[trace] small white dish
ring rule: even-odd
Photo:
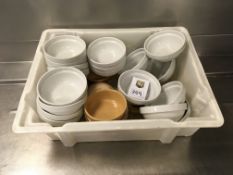
[[[114,66],[110,66],[107,68],[100,68],[93,65],[90,65],[91,70],[96,74],[101,76],[106,77],[112,76],[116,74],[122,70],[125,64],[126,60],[124,59],[125,60],[121,60],[123,61]]]
[[[80,65],[74,66],[63,66],[66,67],[72,67],[78,69],[83,72],[86,77],[90,72],[89,70],[88,63],[86,68],[86,64],[85,66],[83,65],[82,64],[80,69],[79,66]],[[58,67],[52,67],[48,66],[47,69],[49,71],[56,69]]]
[[[84,63],[76,65],[71,65],[63,66],[65,65],[61,66],[57,67],[58,66],[53,67],[55,66],[49,66],[48,65],[47,70],[50,70],[48,71],[61,67],[73,67],[81,70],[86,69],[90,68],[89,67],[87,62]]]
[[[183,33],[175,30],[162,30],[151,35],[145,40],[144,44],[144,48],[148,57],[159,61],[164,62],[170,61],[175,58],[184,50],[185,46],[186,39]]]
[[[187,104],[185,103],[181,103],[183,104],[178,104],[164,105],[152,106],[140,107],[140,112],[146,120],[147,119],[170,119],[174,121],[178,121],[183,117],[185,112],[187,109]]]
[[[39,116],[40,119],[45,122],[51,125],[56,127],[61,126],[67,123],[74,122],[78,122],[81,118],[83,115],[83,110],[80,110],[78,115],[73,118],[72,118],[68,120],[54,120],[46,117],[47,113],[47,112],[43,110],[43,109],[38,106],[37,107],[37,112]]]
[[[88,45],[87,53],[89,61],[89,63],[94,65],[100,68],[106,67],[113,66],[117,64],[123,60],[126,54],[126,47],[124,43],[120,40],[116,38],[112,37],[102,37],[100,38],[99,38],[90,43],[89,47]]]
[[[166,62],[161,62],[156,60],[152,60],[152,58],[149,62],[149,72],[150,72],[159,79],[160,82],[163,83],[167,81],[171,78],[174,73],[176,65],[176,61],[174,58],[172,61]]]
[[[45,59],[48,67],[65,67],[79,65],[84,65],[88,64],[87,57],[85,57],[82,62],[78,61],[79,62],[67,63],[60,63],[52,62],[51,60],[47,59]]]
[[[143,48],[138,48],[140,49],[137,49],[130,53],[126,58],[126,63],[122,71],[122,72],[128,70],[133,69],[137,69],[146,70],[148,65],[148,59],[145,52]]]
[[[73,66],[77,65],[88,64],[87,59],[87,57],[85,57],[82,59],[82,63],[80,60],[76,62],[68,63],[60,63],[54,62],[46,58],[45,59],[46,63],[48,67],[64,67]]]
[[[49,112],[43,109],[39,104],[38,102],[37,105],[37,111],[39,115],[46,118],[50,120],[59,121],[65,121],[70,120],[74,118],[81,118],[83,114],[83,108],[81,108],[77,111],[75,113],[63,115],[56,115]]]
[[[186,91],[183,85],[180,81],[172,81],[167,83],[162,86],[162,90],[160,95],[157,99],[154,104],[159,104],[157,105],[166,104],[184,103],[186,98]]]
[[[143,70],[132,69],[126,71],[121,74],[118,80],[118,90],[120,90],[126,97],[128,101],[136,105],[144,105],[149,104],[155,101],[158,97],[160,94],[161,90],[161,86],[158,80],[158,79],[148,72],[147,72]],[[149,81],[149,88],[147,96],[147,99],[143,100],[138,99],[130,96],[127,94],[129,87],[133,78],[134,77],[142,79]]]
[[[46,59],[52,61],[50,62],[65,64],[70,64],[74,63],[78,64],[79,63],[83,63],[86,58],[86,44],[84,40],[77,36],[67,35],[60,35],[62,36],[57,36],[47,41],[42,47],[43,52]]]
[[[54,120],[52,120],[42,116],[39,116],[41,120],[49,124],[54,127],[58,127],[62,126],[67,123],[77,122],[81,119],[77,117],[76,117],[72,119],[64,121]]]
[[[175,111],[186,110],[187,108],[187,104],[185,103],[181,103],[179,104],[170,104],[160,105],[146,106],[140,107],[139,110],[141,114],[146,114],[157,113],[170,112]]]
[[[169,119],[175,121],[179,121],[181,119],[185,112],[185,110],[176,110],[178,111],[165,112],[157,113],[145,114],[142,116],[146,119]]]
[[[61,68],[57,68],[53,70],[47,72],[43,75],[42,76],[38,82],[37,87],[37,94],[42,101],[50,105],[66,105],[71,104],[79,100],[87,90],[87,81],[85,76],[79,69],[68,67],[63,67]]]
[[[75,113],[81,109],[79,108],[82,108],[87,99],[87,95],[86,94],[83,98],[76,102],[68,105],[60,105],[56,106],[47,104],[42,102],[38,97],[37,100],[37,104],[44,110],[52,114],[57,115],[69,115]]]

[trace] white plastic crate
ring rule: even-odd
[[[114,141],[133,140],[159,140],[163,143],[171,143],[176,136],[192,136],[199,128],[218,127],[224,124],[224,120],[218,105],[212,91],[204,72],[203,69],[188,32],[184,27],[169,27],[167,28],[143,28],[121,29],[50,29],[43,32],[35,55],[27,81],[19,103],[18,110],[13,125],[13,131],[17,133],[43,133],[48,135],[53,140],[60,140],[66,146],[72,146],[78,142]],[[43,43],[50,38],[56,35],[68,34],[77,35],[83,38],[86,42],[88,44],[96,38],[104,36],[114,36],[124,41],[126,45],[128,53],[137,48],[142,47],[145,39],[153,33],[164,29],[173,29],[181,31],[185,34],[187,42],[186,48],[182,54],[177,59],[177,65],[175,73],[172,79],[181,81],[184,85],[187,91],[187,98],[191,105],[192,109],[191,116],[184,121],[180,122],[175,122],[167,119],[147,120],[141,119],[112,121],[90,122],[80,122],[68,123],[60,127],[54,127],[40,120],[36,111],[36,87],[38,80],[42,74],[46,72],[46,64],[41,49]]]

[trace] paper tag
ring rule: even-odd
[[[128,90],[128,94],[131,98],[132,97],[139,99],[144,100],[146,99],[149,87],[149,81],[135,77],[133,77],[130,85]]]

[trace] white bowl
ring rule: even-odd
[[[39,116],[41,120],[51,125],[52,126],[57,127],[62,126],[67,123],[76,122],[77,122],[81,119],[77,117],[76,117],[72,119],[64,121],[60,120],[62,121],[56,120],[52,120],[42,116]]]
[[[142,116],[146,119],[170,119],[174,121],[179,121],[183,116],[185,112],[185,110],[180,110],[176,111],[166,112],[157,113],[145,114]]]
[[[98,75],[104,77],[108,77],[112,76],[116,74],[120,71],[122,67],[116,70],[116,68],[115,68],[111,70],[107,69],[109,70],[102,70],[104,69],[100,70],[102,69],[92,68],[92,70],[93,72]]]
[[[77,111],[75,113],[63,115],[56,115],[49,112],[43,109],[39,104],[38,102],[37,105],[37,111],[40,117],[41,116],[51,120],[58,121],[63,121],[70,120],[76,117],[77,118],[81,118],[83,114],[83,108],[81,108]]]
[[[50,113],[48,113],[45,111],[39,106],[37,106],[37,111],[39,116],[41,120],[53,126],[61,126],[67,123],[74,122],[76,122],[80,120],[83,115],[83,109],[77,112],[80,112],[76,114],[78,114],[78,115],[70,119],[66,120],[55,120],[45,117]]]
[[[89,47],[88,45],[87,53],[89,61],[89,63],[101,68],[106,67],[113,66],[119,63],[123,59],[124,59],[126,52],[126,47],[124,43],[120,40],[116,38],[112,37],[103,37],[99,38],[90,43]]]
[[[47,41],[42,47],[43,52],[46,59],[51,61],[52,62],[64,64],[79,63],[83,63],[86,58],[86,44],[84,40],[77,36],[67,35],[60,35],[62,36],[57,36]]]
[[[49,112],[44,109],[39,105],[38,100],[37,102],[37,111],[39,115],[48,119],[56,121],[63,121],[70,120],[76,117],[77,118],[81,118],[83,114],[83,108],[81,108],[77,111],[74,113],[62,115],[59,115],[53,114]]]
[[[90,68],[89,67],[87,62],[84,63],[76,65],[71,65],[63,66],[65,65],[57,67],[58,66],[53,67],[55,66],[47,66],[47,70],[51,70],[61,67],[73,67],[81,70],[86,69]]]
[[[67,105],[75,102],[79,100],[87,90],[87,81],[85,75],[79,70],[75,68],[68,67],[65,67],[61,68],[57,68],[53,70],[47,72],[43,75],[42,76],[38,82],[37,87],[37,94],[42,101],[50,105]]]
[[[146,70],[146,69],[148,65],[148,59],[145,52],[143,48],[138,48],[140,49],[137,49],[130,53],[126,58],[126,63],[122,71],[122,72],[127,70],[134,69],[139,69]]]
[[[162,86],[162,90],[160,95],[153,104],[154,105],[160,105],[167,104],[184,103],[186,98],[186,91],[183,85],[180,81],[172,81],[167,83]]]
[[[52,114],[57,115],[69,115],[74,113],[80,110],[83,106],[86,101],[87,97],[87,96],[86,94],[83,98],[76,102],[68,105],[60,106],[61,105],[57,106],[51,105],[44,103],[38,98],[37,99],[37,104],[44,110]]]
[[[174,58],[172,61],[166,62],[161,62],[156,60],[152,60],[152,58],[149,62],[149,72],[150,72],[159,79],[159,81],[163,83],[167,81],[171,78],[174,73],[176,65],[176,61]]]
[[[147,72],[143,70],[132,69],[126,71],[121,74],[118,80],[118,90],[120,90],[126,97],[128,101],[136,105],[142,105],[149,104],[155,101],[156,99],[160,94],[161,90],[161,86],[158,80],[158,79],[148,72]],[[146,100],[142,100],[135,98],[131,97],[127,94],[128,90],[129,87],[133,77],[135,77],[149,81],[150,84],[149,87],[147,98]]]
[[[87,63],[87,67],[85,63],[85,66],[83,63],[82,65],[78,66],[80,65],[70,66],[62,66],[65,67],[72,67],[78,69],[83,72],[86,77],[89,73],[90,73],[89,68]],[[47,69],[49,71],[56,69],[58,67],[52,67],[48,66]]]
[[[88,65],[87,58],[86,56],[84,60],[83,58],[83,62],[79,62],[81,61],[65,64],[64,62],[63,64],[61,63],[52,62],[51,60],[46,59],[46,64],[47,62],[48,67],[56,67],[54,68],[59,67],[66,67],[71,66],[82,65],[82,66],[86,65],[84,66]]]
[[[93,65],[90,65],[91,70],[96,74],[101,76],[106,77],[112,76],[116,74],[122,70],[125,64],[126,60],[124,59],[125,60],[121,60],[123,61],[114,66],[110,66],[107,68],[100,68]]]
[[[184,50],[185,46],[186,39],[183,33],[175,30],[162,30],[164,31],[157,32],[151,35],[145,40],[144,44],[144,48],[148,57],[159,61],[164,62],[170,61],[175,58]]]
[[[185,103],[181,103],[179,104],[170,104],[160,105],[146,106],[140,107],[139,110],[141,114],[146,114],[157,113],[170,112],[175,111],[186,110],[187,108],[187,104]]]
[[[164,105],[152,106],[140,107],[140,112],[146,120],[147,119],[170,119],[174,121],[178,121],[183,117],[185,112],[187,108],[187,104],[185,103],[181,103],[183,104],[178,104]]]

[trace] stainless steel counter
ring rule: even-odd
[[[164,145],[157,141],[121,142],[85,143],[76,144],[73,148],[64,147],[59,141],[55,142],[51,141],[45,135],[27,134],[14,134],[11,129],[14,118],[14,113],[8,112],[16,109],[24,84],[20,83],[8,83],[6,84],[0,83],[0,149],[0,175],[41,175],[54,174],[58,175],[63,174],[124,174],[233,174],[232,164],[233,160],[233,104],[224,102],[220,103],[225,119],[225,123],[223,127],[218,129],[202,129],[196,133],[193,137],[177,138],[172,144]],[[217,95],[221,96],[222,89],[226,85],[223,78],[210,77],[209,79]],[[228,77],[231,86],[233,78]]]
[[[116,174],[209,174],[233,174],[233,84],[233,34],[232,11],[233,1],[227,0],[223,3],[218,0],[208,0],[204,3],[200,0],[193,1],[181,0],[127,0],[70,0],[50,1],[42,0],[38,1],[30,0],[1,0],[0,5],[0,175],[56,175],[89,174],[93,175]],[[48,28],[74,28],[153,27],[158,26],[185,26],[191,34],[198,53],[209,77],[210,82],[223,113],[225,120],[223,127],[216,129],[202,129],[191,137],[183,138],[177,138],[172,144],[164,145],[157,141],[90,143],[77,144],[71,148],[66,148],[59,142],[52,142],[46,136],[33,134],[14,134],[11,129],[14,118],[14,113],[9,114],[9,112],[16,109],[26,78],[41,32]]]

